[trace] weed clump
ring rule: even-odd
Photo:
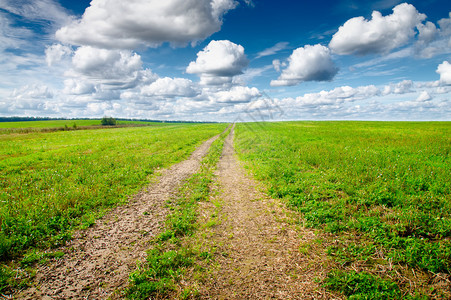
[[[337,291],[349,297],[349,299],[373,299],[381,300],[398,299],[402,298],[402,294],[398,286],[394,283],[388,280],[385,280],[365,272],[358,273],[354,271],[348,272],[336,270],[329,273],[325,281],[325,286],[331,290]]]

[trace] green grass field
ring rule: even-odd
[[[77,127],[90,126],[95,126],[100,125],[100,119],[96,120],[56,120],[34,121],[12,122],[0,122],[0,129],[19,128],[48,128],[63,127],[67,126],[68,127],[73,127],[75,123]],[[138,121],[123,121],[119,120],[118,123],[119,125],[128,124],[154,124],[152,125],[163,124],[161,123],[154,123]]]
[[[324,283],[333,290],[365,299],[389,299],[403,297],[422,297],[411,293],[404,278],[414,281],[422,276],[422,282],[433,279],[436,274],[451,274],[451,122],[418,123],[410,122],[287,122],[283,123],[270,123],[238,124],[235,141],[240,157],[256,177],[263,182],[272,197],[281,198],[292,208],[300,213],[306,225],[333,237],[334,242],[326,251],[335,264],[336,270],[331,271]],[[429,290],[423,286],[417,290],[429,297],[443,297],[443,291],[431,285]],[[377,271],[382,267],[391,270],[381,274]]]
[[[100,125],[100,120],[57,120],[35,121],[11,122],[0,122],[0,129],[11,128],[45,128],[64,127],[66,124],[68,127],[72,127],[74,123],[77,126],[89,126]]]
[[[281,199],[295,212],[299,213],[302,224],[318,232],[318,240],[324,240],[324,250],[328,256],[329,272],[321,283],[332,291],[356,299],[410,299],[451,298],[451,290],[441,285],[451,272],[451,122],[282,122],[277,123],[243,123],[236,126],[235,144],[239,157],[256,178],[264,184],[270,196]],[[18,264],[24,267],[37,260],[60,255],[60,252],[44,253],[39,251],[64,244],[69,239],[72,229],[88,227],[109,208],[124,203],[148,183],[158,168],[165,168],[186,158],[204,140],[222,132],[227,124],[157,124],[156,126],[49,132],[36,132],[0,135],[0,292],[13,284]],[[214,168],[222,141],[216,143],[214,163],[209,163],[208,176]],[[31,125],[47,129],[53,121],[40,121]],[[202,179],[196,188],[206,192],[208,180]],[[77,126],[89,126],[94,124],[77,123]],[[33,122],[14,122],[27,125]],[[150,268],[152,262],[150,254],[148,261]]]
[[[225,130],[226,124],[206,124],[202,125],[188,124],[165,124],[157,127],[122,128],[103,130],[66,131],[51,133],[35,133],[15,135],[0,135],[0,224],[0,257],[2,261],[10,261],[30,248],[55,246],[68,239],[70,231],[73,227],[90,225],[100,212],[109,207],[126,202],[128,198],[148,183],[156,168],[164,168],[184,159],[203,141]]]

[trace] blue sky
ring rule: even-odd
[[[268,120],[451,120],[451,5],[449,1],[435,0],[405,2],[393,0],[367,2],[348,0],[338,1],[200,0],[140,0],[132,1],[110,0],[76,1],[62,0],[0,0],[0,116],[101,117],[105,115],[117,117],[180,120],[227,121]]]

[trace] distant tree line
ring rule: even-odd
[[[23,117],[14,116],[10,117],[0,117],[0,122],[14,122],[35,121],[39,121],[60,120],[98,120],[98,118],[63,118],[41,117]],[[145,122],[168,123],[218,123],[216,122],[192,121],[172,120],[160,120],[144,119],[122,118],[117,118],[114,120],[119,121],[140,121]]]
[[[83,118],[71,118],[73,119],[67,118],[61,118],[41,117],[23,117],[13,116],[11,117],[0,117],[0,122],[15,122],[34,121],[39,121],[58,120],[86,120],[86,118],[82,119]]]
[[[138,121],[147,122],[166,123],[217,123],[219,122],[205,121],[192,121],[174,120],[159,120],[145,119],[141,119],[123,118],[116,118],[116,120],[121,121]]]

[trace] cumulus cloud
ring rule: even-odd
[[[440,37],[445,43],[448,48],[448,54],[449,52],[449,48],[451,48],[451,12],[449,12],[449,16],[448,18],[444,18],[438,21],[439,27],[440,27],[440,31],[439,33]]]
[[[223,40],[217,41],[213,40],[201,51],[197,55],[197,60],[190,63],[186,70],[187,73],[196,74],[207,74],[217,76],[233,76],[241,74],[243,69],[248,65],[248,61],[244,53],[244,48],[241,46],[227,40]]]
[[[95,93],[96,89],[94,83],[87,80],[83,80],[71,78],[72,79],[66,79],[64,82],[64,87],[63,92],[67,94],[78,95],[90,94]]]
[[[194,97],[200,93],[197,88],[192,81],[187,79],[181,78],[175,78],[163,77],[165,78],[160,78],[151,84],[141,88],[141,94],[145,96],[156,97],[172,98],[177,97]]]
[[[288,47],[289,43],[287,42],[279,42],[273,46],[262,51],[257,54],[256,58],[261,58],[261,57],[273,55],[280,51],[284,50]]]
[[[282,64],[280,60],[279,59],[275,59],[274,61],[273,59],[272,65],[274,69],[278,72],[280,72]]]
[[[137,54],[126,50],[114,50],[100,49],[88,46],[82,46],[77,49],[72,58],[72,68],[64,74],[68,78],[65,82],[65,92],[69,94],[84,94],[96,91],[98,98],[105,98],[109,97],[116,98],[119,96],[120,92],[113,92],[113,90],[120,90],[134,88],[141,85],[148,84],[156,80],[158,76],[154,74],[148,69],[143,69],[141,57]]]
[[[404,80],[400,82],[395,84],[390,84],[385,86],[383,91],[383,95],[396,94],[404,94],[413,92],[412,88],[414,83],[410,80]]]
[[[228,76],[217,76],[206,74],[202,74],[200,80],[200,85],[207,86],[216,86],[229,85],[232,83],[233,79],[232,77]]]
[[[281,99],[276,98],[268,102],[259,97],[248,103],[236,103],[232,105],[223,106],[217,113],[218,115],[235,117],[239,115],[239,119],[248,120],[252,119],[252,109],[257,103],[264,104],[264,108],[273,110],[269,120],[288,120],[301,118],[306,119],[342,119],[349,120],[353,119],[380,120],[432,120],[436,119],[445,120],[450,116],[449,96],[436,94],[437,82],[422,82],[414,83],[406,81],[393,84],[389,94],[384,94],[384,86],[378,87],[371,85],[355,87],[342,86],[329,90],[325,90],[315,93],[309,93],[295,97],[289,97]],[[256,114],[260,120],[260,110],[256,110]],[[417,94],[412,95],[404,92],[410,91]],[[247,114],[239,114],[245,112]]]
[[[424,24],[419,24],[417,27],[419,33],[418,36],[418,42],[421,44],[428,44],[432,42],[437,36],[439,31],[438,30],[434,23],[428,21]]]
[[[314,106],[329,105],[333,105],[344,102],[351,102],[359,100],[367,99],[381,94],[380,90],[374,85],[370,85],[368,86],[362,86],[354,88],[347,86],[338,87],[332,90],[328,91],[322,91],[318,93],[309,93],[302,96],[297,97],[296,100],[300,105],[305,106]]]
[[[226,12],[236,7],[237,3],[233,0],[137,0],[133,1],[111,0],[93,0],[81,18],[62,28],[56,32],[56,38],[63,42],[78,45],[88,45],[107,49],[116,48],[131,49],[141,46],[155,47],[165,42],[169,42],[174,45],[183,45],[201,40],[220,30],[223,16]]]
[[[50,89],[50,88],[45,85],[40,85],[34,84],[32,85],[27,85],[13,91],[11,95],[11,98],[18,99],[49,99],[53,98],[54,94]]]
[[[438,21],[438,27],[434,24],[428,21],[425,25],[421,24],[418,27],[419,32],[418,39],[415,50],[417,55],[423,58],[429,58],[433,57],[437,55],[451,53],[451,11],[448,18],[444,18]]]
[[[451,35],[451,12],[449,12],[449,16],[448,18],[444,18],[438,21],[438,23],[440,27],[440,31],[442,35],[449,38]]]
[[[379,11],[373,11],[371,20],[367,20],[362,17],[355,17],[344,23],[334,35],[329,44],[329,48],[335,53],[342,55],[354,54],[363,55],[378,53],[387,53],[392,50],[406,44],[415,34],[415,29],[427,17],[423,14],[419,13],[412,4],[402,3],[393,8],[393,14],[384,17]],[[423,37],[431,37],[431,24],[427,25],[423,28],[422,26]]]
[[[432,98],[427,91],[422,91],[417,98],[416,101],[421,102],[428,101],[432,99]]]
[[[451,65],[448,61],[444,61],[443,63],[439,65],[436,71],[440,76],[440,82],[447,85],[451,85]]]
[[[278,79],[271,81],[271,86],[290,86],[298,84],[305,81],[330,81],[337,74],[338,69],[332,60],[329,49],[326,47],[318,44],[313,46],[309,45],[295,49],[288,59],[288,65],[282,72]],[[281,67],[281,63],[276,61],[272,63],[276,69]]]
[[[360,86],[355,88],[347,86],[338,87],[334,89],[313,93],[305,94],[295,98],[291,97],[280,99],[275,98],[275,105],[280,108],[283,112],[281,119],[289,120],[294,118],[315,119],[319,119],[370,120],[447,120],[451,116],[450,101],[446,95],[436,95],[434,91],[435,83],[424,83],[413,84],[414,92],[419,93],[415,95],[391,93],[389,98],[382,93],[383,88],[376,87],[372,85],[366,86]],[[415,90],[421,85],[426,87],[420,90]]]
[[[79,73],[93,78],[112,79],[117,79],[133,74],[142,68],[142,63],[141,58],[138,54],[127,51],[123,51],[100,49],[88,46],[84,46],[77,49],[72,59],[74,70]]]
[[[66,46],[59,44],[55,44],[47,47],[45,51],[46,59],[48,66],[51,66],[59,62],[65,57],[69,56],[73,53],[72,49]]]
[[[198,74],[201,78],[201,83],[207,85],[217,85],[231,82],[233,76],[242,74],[243,70],[247,66],[249,62],[244,52],[244,48],[241,46],[227,40],[212,40],[202,51],[198,52],[196,61],[191,61],[185,72],[192,74]]]
[[[26,116],[39,114],[52,115],[58,111],[58,105],[56,101],[54,101],[55,93],[53,90],[44,84],[39,84],[29,84],[13,90],[10,95],[3,99],[0,99],[0,113],[1,113],[7,116],[16,115],[24,115]]]
[[[343,86],[315,93],[305,94],[295,98],[272,99],[266,100],[256,88],[240,86],[235,86],[229,89],[213,87],[196,87],[203,92],[195,97],[176,96],[168,101],[155,101],[157,92],[143,97],[139,88],[125,91],[118,100],[111,100],[112,94],[120,92],[116,90],[103,92],[104,100],[97,96],[94,101],[92,95],[65,95],[39,84],[16,90],[15,94],[0,100],[0,114],[17,115],[63,116],[74,117],[82,115],[88,117],[98,117],[106,114],[124,117],[158,119],[202,120],[229,121],[234,119],[242,121],[262,120],[321,119],[414,120],[447,120],[451,115],[449,95],[439,95],[434,91],[438,86],[436,82],[421,82],[413,84],[414,95],[392,93],[390,98],[382,97],[384,87],[376,87],[372,85],[355,87]],[[176,77],[168,80],[178,81]]]
[[[379,98],[379,97],[391,95],[399,95],[398,97],[408,93],[416,92],[416,89],[421,87],[431,89],[429,90],[422,90],[418,95],[415,101],[409,100],[403,103],[409,103],[419,108],[418,102],[426,102],[432,100],[433,89],[436,85],[433,83],[421,83],[415,84],[412,82],[406,80],[398,83],[385,86],[381,89],[373,85],[361,86],[355,88],[348,86],[342,86],[326,91],[325,90],[315,93],[309,93],[293,98],[285,98],[277,101],[277,104],[282,106],[283,108],[290,107],[305,108],[323,110],[330,110],[334,109],[341,110],[342,114],[344,111],[344,107],[354,102],[361,101],[369,102],[374,101],[375,97]]]
[[[210,95],[210,99],[215,102],[224,103],[245,103],[249,102],[253,99],[260,97],[261,95],[260,91],[254,87],[251,88],[242,86],[235,86],[231,88],[232,89],[217,92]]]

